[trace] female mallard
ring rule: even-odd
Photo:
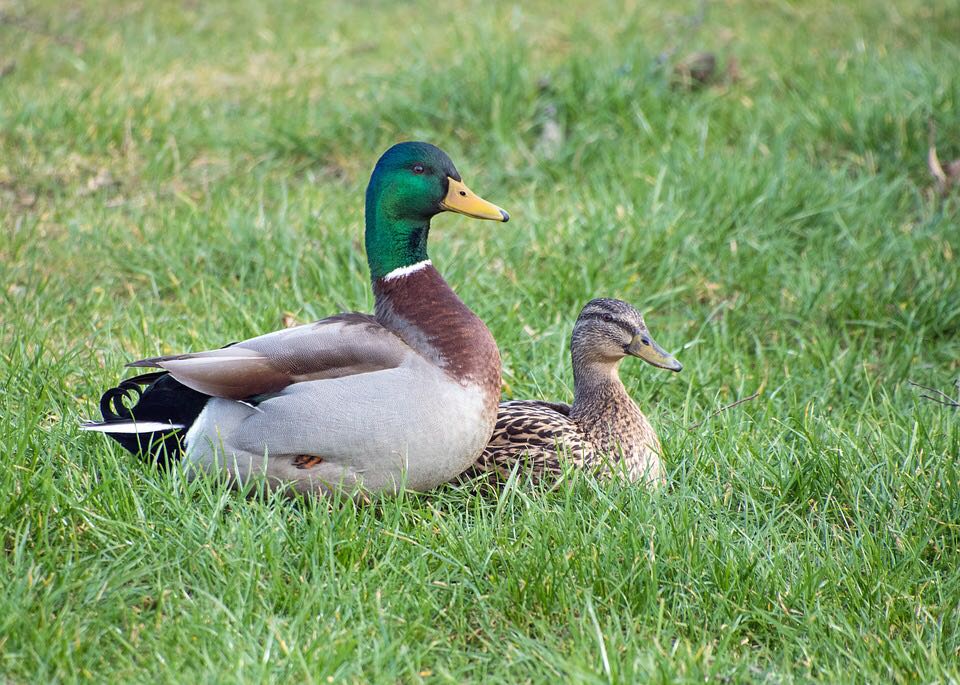
[[[458,298],[428,259],[426,247],[431,218],[444,210],[504,222],[510,218],[505,211],[471,193],[448,156],[431,144],[412,142],[394,145],[378,160],[366,192],[366,247],[376,304],[374,316],[352,312],[262,336],[216,350],[147,359],[128,365],[163,369],[124,381],[101,397],[102,422],[84,424],[84,428],[106,433],[132,452],[145,451],[158,460],[181,454],[195,467],[244,480],[251,474],[264,474],[272,484],[291,481],[301,492],[361,488],[369,492],[407,488],[423,491],[452,478],[473,463],[489,439],[495,421],[500,388],[501,359],[494,340],[484,323]],[[122,402],[129,391],[138,394],[136,405],[129,409]]]
[[[541,401],[510,401],[501,403],[493,436],[477,463],[459,478],[460,482],[486,474],[495,480],[508,476],[518,461],[528,464],[530,475],[536,480],[554,480],[562,473],[563,454],[568,454],[573,465],[594,469],[604,476],[622,472],[629,480],[659,483],[662,479],[659,441],[651,424],[628,394],[618,375],[619,362],[627,355],[636,356],[655,366],[678,372],[682,365],[653,341],[639,311],[624,301],[601,298],[591,301],[583,308],[573,329],[571,351],[574,380],[574,405]]]

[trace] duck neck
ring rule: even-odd
[[[586,363],[574,358],[574,400],[571,413],[572,417],[577,420],[588,419],[592,422],[599,422],[606,416],[622,411],[625,406],[639,411],[620,379],[618,371],[619,360],[613,362],[601,361],[593,361]]]
[[[495,414],[500,392],[501,361],[496,343],[486,326],[457,296],[429,260],[426,247],[431,217],[414,218],[397,216],[381,205],[376,185],[372,182],[367,192],[365,240],[375,299],[376,319],[385,327],[392,331],[411,347],[459,383],[480,385],[488,409]]]
[[[428,261],[427,246],[430,224],[430,217],[406,218],[392,216],[380,206],[368,190],[365,225],[365,244],[371,277],[374,282],[395,272]]]

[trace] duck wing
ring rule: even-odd
[[[314,380],[337,378],[398,367],[415,352],[397,336],[369,314],[347,313],[326,318],[316,322],[256,337],[221,349],[143,359],[127,365],[131,367],[163,368],[175,379],[187,387],[210,396],[239,400],[278,392],[295,383]]]
[[[564,460],[570,459],[577,464],[582,463],[585,454],[592,453],[593,447],[570,416],[570,405],[537,400],[503,402],[499,405],[497,420],[493,434],[479,460],[458,479],[460,483],[484,475],[495,481],[507,477],[518,462],[522,462],[521,473],[527,473],[536,480],[553,479],[562,473]]]
[[[500,408],[506,414],[529,412],[537,412],[541,410],[548,412],[553,412],[564,416],[569,417],[571,412],[571,405],[564,403],[541,400],[514,400],[500,403]]]

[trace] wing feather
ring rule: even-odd
[[[484,475],[495,481],[506,478],[517,464],[521,462],[521,471],[538,481],[558,476],[562,471],[564,462],[568,457],[576,464],[582,464],[585,454],[592,452],[592,447],[569,415],[570,405],[536,400],[502,402],[499,406],[497,422],[492,436],[478,461],[457,480],[462,482]]]
[[[370,315],[351,313],[342,314],[312,323],[256,337],[221,349],[151,358],[131,363],[130,367],[155,367],[167,370],[174,378],[188,387],[208,395],[237,400],[279,391],[296,382],[334,378],[398,367],[415,351]]]

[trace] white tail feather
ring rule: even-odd
[[[115,422],[97,423],[93,422],[81,424],[80,430],[100,432],[111,434],[138,434],[158,432],[185,428],[180,424],[166,423],[154,421],[146,421],[138,422],[131,421],[127,422]]]

